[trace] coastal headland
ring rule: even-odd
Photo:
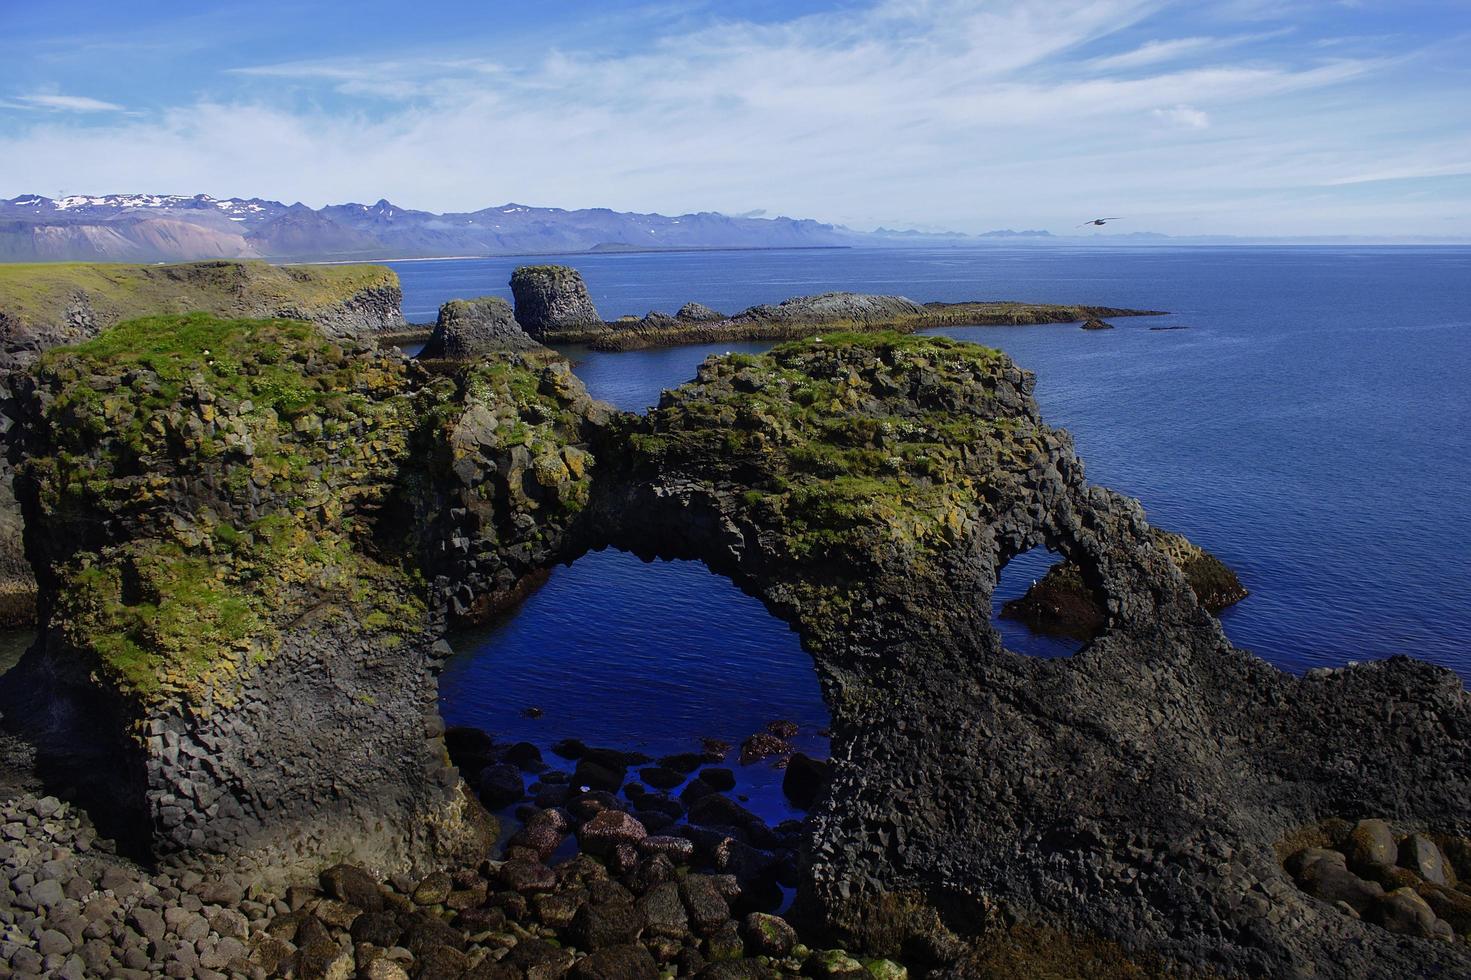
[[[1087,481],[1067,433],[1046,425],[1033,396],[1034,378],[995,349],[879,326],[909,308],[845,293],[802,304],[873,329],[803,318],[804,336],[762,354],[715,356],[644,415],[618,412],[590,397],[563,357],[540,345],[593,316],[565,275],[515,306],[479,301],[453,306],[437,323],[441,356],[419,363],[367,336],[330,335],[309,321],[175,312],[129,320],[38,356],[12,379],[10,448],[28,558],[38,577],[39,640],[0,684],[14,797],[4,805],[0,906],[10,969],[124,975],[596,977],[932,976],[1453,976],[1470,971],[1471,711],[1455,674],[1405,657],[1293,677],[1228,644],[1206,578],[1187,576],[1199,555],[1150,527],[1138,503]],[[435,704],[448,623],[491,616],[549,568],[606,547],[653,559],[696,559],[760,600],[803,638],[831,713],[832,759],[788,762],[807,821],[771,828],[729,796],[721,749],[658,763],[610,748],[567,746],[568,767],[470,731],[446,730]],[[1102,619],[1080,653],[1048,661],[1007,651],[990,619],[991,597],[1006,562],[1039,545],[1059,553]],[[481,803],[520,806],[505,845]],[[691,308],[690,324],[728,322]],[[796,890],[783,917],[779,884]]]

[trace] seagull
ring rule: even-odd
[[[1108,221],[1122,220],[1118,217],[1105,217],[1103,218],[1096,218],[1082,223],[1076,227],[1082,227],[1091,225],[1096,226],[1104,226]]]

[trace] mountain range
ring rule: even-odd
[[[50,198],[33,194],[0,201],[0,262],[71,261],[159,262],[227,258],[252,258],[306,262],[694,249],[844,247],[1083,245],[1087,246],[1285,244],[1446,244],[1464,242],[1466,238],[1240,238],[1229,236],[1168,236],[1144,231],[1054,235],[1044,230],[998,230],[975,234],[879,228],[869,233],[808,219],[701,212],[670,217],[597,208],[576,210],[509,204],[465,212],[436,213],[399,207],[383,199],[373,204],[347,203],[319,208],[255,198],[136,194]]]
[[[252,257],[287,260],[347,260],[578,252],[590,250],[834,246],[860,244],[867,236],[838,226],[802,219],[734,217],[708,211],[671,217],[596,209],[570,210],[510,204],[473,211],[440,214],[403,208],[389,202],[331,205],[318,209],[256,198],[217,199],[207,196],[125,194],[50,198],[32,194],[0,201],[0,261],[149,261]]]

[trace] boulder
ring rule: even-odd
[[[1392,865],[1396,863],[1398,850],[1394,835],[1388,824],[1379,819],[1365,819],[1357,822],[1349,834],[1345,849],[1349,864],[1357,870],[1367,866],[1377,866]]]
[[[681,307],[675,315],[677,319],[692,322],[713,322],[723,320],[724,315],[698,302],[688,302]]]
[[[538,350],[542,347],[521,328],[510,304],[500,297],[482,297],[470,300],[453,300],[441,305],[433,332],[418,356],[422,360],[471,360],[490,352],[507,350],[522,351]]]
[[[1449,939],[1450,928],[1447,924],[1438,920],[1433,911],[1423,898],[1410,888],[1399,888],[1380,897],[1373,904],[1366,917],[1391,932],[1428,938],[1442,935]]]
[[[743,931],[747,946],[756,954],[779,958],[787,956],[798,941],[795,930],[781,917],[765,913],[754,912],[747,915],[743,923]]]
[[[1318,848],[1310,848],[1300,852],[1290,860],[1288,866],[1298,884],[1304,891],[1328,903],[1343,902],[1361,914],[1385,894],[1383,888],[1376,883],[1361,879],[1348,870],[1345,856],[1337,851]]]
[[[1450,869],[1439,847],[1431,837],[1422,833],[1409,834],[1400,844],[1399,850],[1400,865],[1412,871],[1427,882],[1438,885],[1450,885],[1455,883],[1449,879],[1447,873]],[[1452,878],[1455,872],[1450,872]]]
[[[619,844],[636,845],[648,836],[646,828],[630,814],[620,810],[609,809],[597,813],[579,829],[578,836],[584,850],[591,854],[600,855],[610,854]]]
[[[783,776],[782,787],[783,793],[794,805],[804,810],[810,810],[827,782],[829,771],[829,762],[814,759],[798,751],[791,756]]]

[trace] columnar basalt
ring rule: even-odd
[[[17,490],[27,517],[26,545],[42,586],[42,637],[0,689],[5,720],[29,734],[53,779],[74,789],[115,832],[162,859],[246,864],[264,878],[335,855],[392,871],[484,846],[489,827],[449,765],[440,737],[433,676],[447,648],[438,641],[416,562],[386,516],[401,510],[403,469],[431,441],[448,381],[432,381],[399,355],[325,338],[313,325],[288,321],[225,321],[194,314],[132,321],[80,347],[49,352],[18,385]]]
[[[565,265],[521,266],[514,271],[510,284],[514,298],[516,319],[532,338],[544,341],[548,337],[560,332],[603,327],[603,321],[592,301],[580,273]]]
[[[188,857],[243,854],[331,864],[346,825],[388,814],[364,845],[373,867],[411,863],[436,848],[408,819],[429,812],[451,843],[468,835],[432,712],[438,612],[475,619],[549,565],[610,545],[651,558],[699,558],[801,631],[834,717],[830,785],[818,798],[796,906],[812,932],[964,978],[1000,923],[1059,937],[1100,937],[1171,972],[1382,977],[1471,970],[1471,946],[1403,936],[1350,916],[1294,886],[1281,862],[1283,843],[1330,815],[1383,814],[1404,830],[1464,837],[1471,829],[1471,716],[1453,673],[1404,659],[1291,678],[1229,645],[1132,501],[1088,484],[1067,435],[1042,423],[1028,376],[998,352],[941,338],[831,333],[756,356],[715,357],[643,418],[599,407],[553,355],[497,354],[436,379],[401,360],[266,324],[189,334],[181,323],[172,351],[127,356],[136,337],[121,336],[46,359],[20,401],[29,457],[22,474],[31,555],[43,569],[45,639],[4,682],[7,719],[29,720],[60,756],[85,743],[121,745],[114,797],[147,799],[138,811],[155,849]],[[1104,629],[1074,658],[1038,661],[1005,650],[988,617],[999,567],[1036,545],[1057,550],[1102,599]],[[265,809],[265,786],[286,802]],[[99,716],[116,737],[95,736]]]

